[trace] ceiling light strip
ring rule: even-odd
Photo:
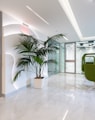
[[[81,40],[95,40],[95,36],[90,36],[92,37],[82,37]]]
[[[64,10],[72,25],[77,33],[80,39],[82,36],[82,34],[78,25],[76,19],[72,10],[70,4],[68,0],[63,0],[65,1],[61,0],[58,0],[60,4]]]
[[[44,23],[49,24],[49,23],[36,12],[30,7],[31,6],[26,5],[26,8],[29,10],[42,20]]]
[[[74,14],[70,5],[69,0],[63,0],[65,1],[61,0],[58,0],[61,6],[65,12],[67,16],[75,30],[81,41],[82,40],[95,40],[95,36],[87,37],[83,37],[82,33],[81,32],[78,24]]]

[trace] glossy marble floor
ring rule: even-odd
[[[42,89],[35,89],[31,87],[25,88],[5,98],[0,98],[0,120],[95,120],[95,89],[91,89],[94,87],[94,83],[86,80],[83,75],[76,74],[78,75],[70,74],[65,74],[59,73],[61,74],[54,75],[49,78],[48,79],[48,85],[46,86]]]

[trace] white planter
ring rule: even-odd
[[[34,88],[43,88],[45,83],[45,78],[40,79],[36,78],[34,80],[34,85],[33,83]]]

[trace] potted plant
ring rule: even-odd
[[[13,79],[13,81],[16,81],[18,77],[22,72],[26,71],[26,69],[30,69],[30,68],[32,65],[35,69],[36,74],[35,79],[37,79],[35,83],[36,83],[38,84],[34,87],[39,87],[37,88],[42,87],[38,85],[40,85],[40,82],[37,83],[37,80],[41,79],[43,78],[42,74],[42,70],[44,65],[50,62],[55,63],[56,63],[56,60],[50,59],[48,59],[48,54],[52,53],[53,52],[59,48],[55,45],[57,44],[54,44],[51,42],[57,39],[60,39],[58,38],[65,36],[62,34],[58,34],[51,37],[47,37],[49,38],[45,41],[42,41],[37,39],[32,36],[23,34],[20,35],[23,40],[22,39],[18,45],[17,44],[15,48],[20,57],[19,58],[17,62],[16,68],[17,66],[17,71]]]

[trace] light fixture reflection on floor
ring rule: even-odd
[[[67,109],[64,115],[63,120],[65,120],[67,115],[69,111]]]

